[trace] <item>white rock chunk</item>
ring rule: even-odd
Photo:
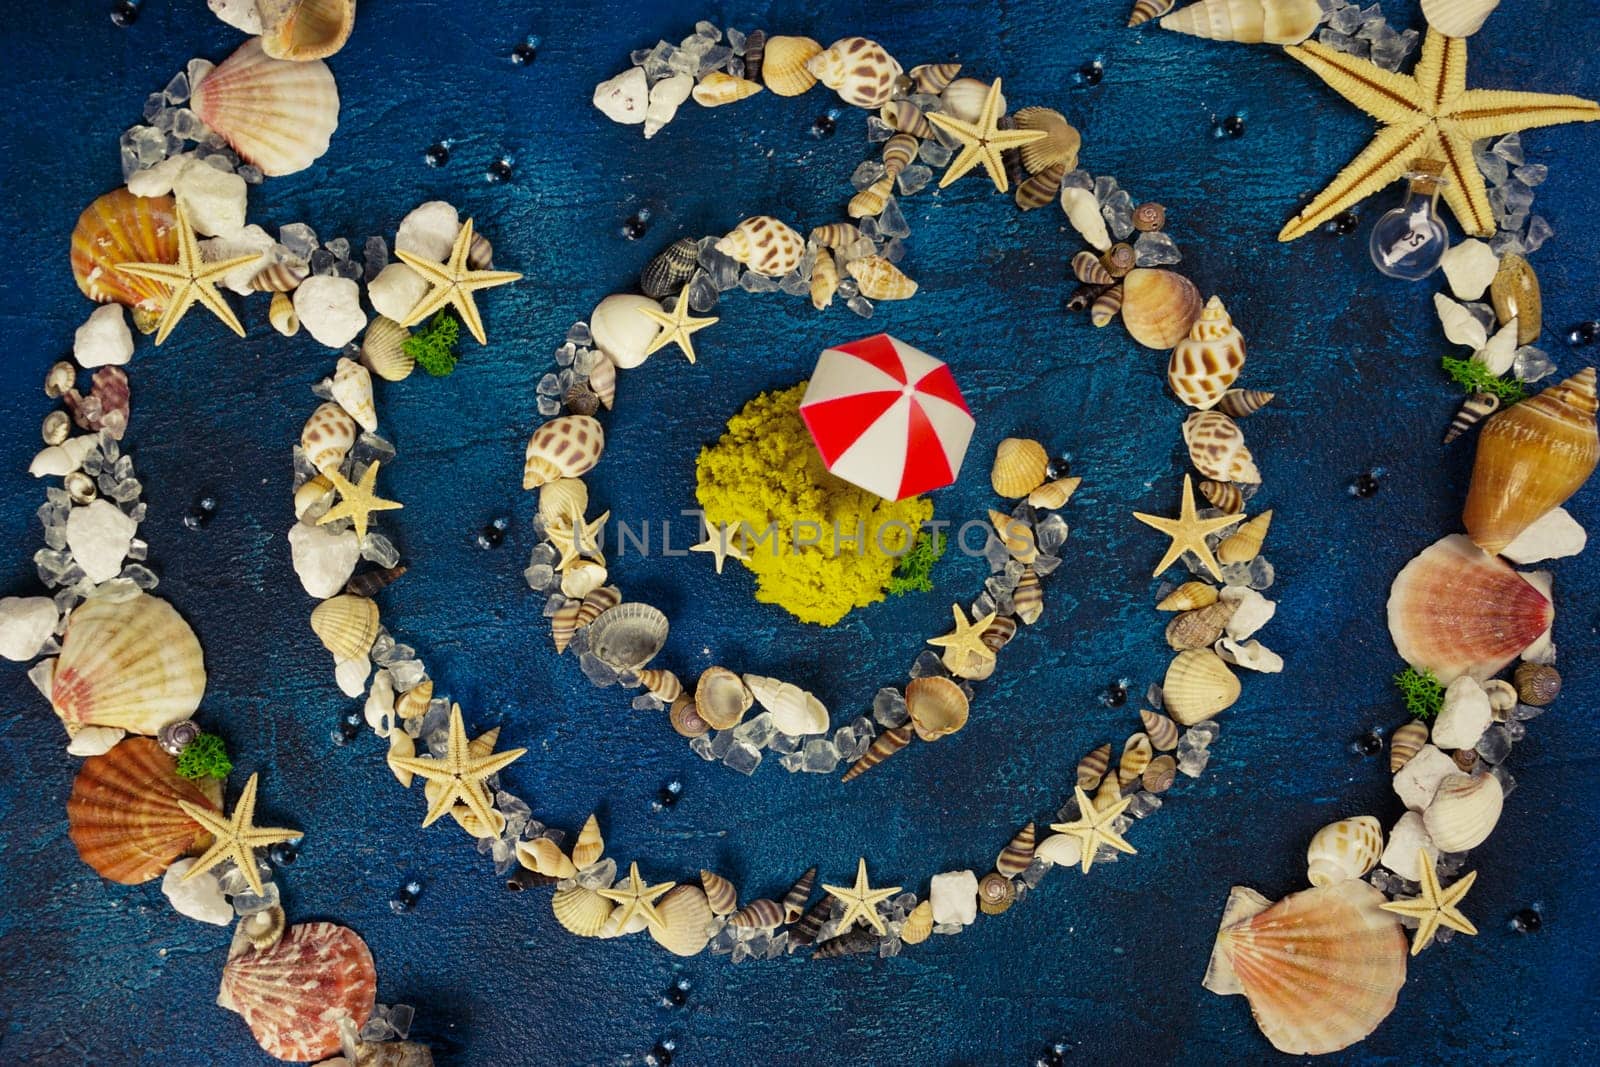
[[[53,633],[59,617],[54,601],[47,597],[7,597],[0,600],[0,657],[19,662],[30,660],[40,652]]]
[[[226,273],[222,279],[223,285],[236,294],[248,297],[255,292],[248,283],[271,262],[263,256],[274,246],[274,238],[259,225],[249,224],[231,235],[200,241],[200,248],[203,261],[212,262],[255,254],[257,258]]]
[[[1464,675],[1451,683],[1446,689],[1442,707],[1432,729],[1433,745],[1446,750],[1468,749],[1474,747],[1492,721],[1492,711],[1488,696],[1481,684],[1470,676]]]
[[[1243,668],[1261,673],[1280,673],[1285,665],[1282,657],[1268,649],[1256,640],[1240,642],[1224,636],[1217,644],[1216,651],[1224,661]]]
[[[360,558],[360,547],[354,531],[350,529],[334,532],[331,528],[299,522],[292,527],[288,534],[293,566],[307,593],[318,600],[326,599],[339,593],[352,574]]]
[[[1516,564],[1528,564],[1573,556],[1582,552],[1586,545],[1587,533],[1565,508],[1557,507],[1548,512],[1517,536],[1500,554]]]
[[[593,105],[614,122],[630,125],[644,123],[650,89],[642,66],[633,68],[597,85],[593,95]]]
[[[380,669],[374,676],[364,707],[364,715],[367,722],[379,738],[387,738],[393,728],[395,705],[395,692],[392,674],[388,670]]]
[[[127,186],[129,191],[139,197],[158,197],[165,196],[172,192],[179,174],[194,162],[194,153],[183,153],[168,158],[155,165],[136,172],[128,178]]]
[[[399,225],[395,241],[395,249],[442,263],[448,259],[461,226],[457,209],[446,201],[435,200],[423,203],[409,213]]]
[[[341,660],[336,662],[335,673],[336,681],[342,692],[355,699],[364,695],[366,688],[366,682],[371,670],[369,657],[363,656],[354,660]]]
[[[138,524],[114,504],[103,498],[97,498],[85,506],[72,508],[66,523],[67,547],[90,580],[97,583],[106,581],[119,575]]]
[[[234,910],[223,894],[217,877],[211,870],[185,881],[185,876],[196,860],[186,857],[178,860],[168,867],[163,877],[162,890],[177,912],[198,921],[221,926],[230,925],[234,919]]]
[[[1456,243],[1441,257],[1440,264],[1452,292],[1458,300],[1477,301],[1492,282],[1499,268],[1499,258],[1485,241],[1469,239]]]
[[[674,118],[679,107],[690,95],[694,87],[694,80],[692,76],[680,73],[661,80],[650,89],[643,130],[646,139],[650,139]]]
[[[1414,810],[1403,814],[1391,831],[1388,841],[1380,858],[1381,865],[1396,874],[1411,881],[1420,881],[1422,874],[1419,864],[1419,850],[1426,850],[1429,857],[1436,860],[1439,853],[1426,829],[1422,815]]]
[[[70,755],[85,757],[104,754],[117,744],[127,734],[124,729],[114,727],[96,726],[85,726],[79,728],[76,734],[72,736],[66,750]]]
[[[30,463],[29,473],[36,477],[63,476],[79,469],[88,453],[95,447],[97,439],[92,433],[67,439],[62,445],[48,447],[40,451]]]
[[[368,284],[368,297],[374,310],[380,315],[403,323],[430,288],[428,281],[404,263],[391,262]]]
[[[294,308],[303,326],[316,341],[330,348],[339,349],[354,339],[366,327],[367,317],[360,304],[360,287],[354,280],[336,276],[314,275],[305,279],[294,292]]]
[[[1432,744],[1425,744],[1409,762],[1394,776],[1393,789],[1408,809],[1420,812],[1430,804],[1441,781],[1452,774],[1460,773],[1452,758]]]
[[[133,339],[121,304],[109,303],[97,308],[74,333],[73,359],[83,368],[90,369],[108,365],[122,365],[128,363],[133,351]]]
[[[238,233],[245,225],[247,186],[242,177],[202,162],[196,162],[179,170],[174,182],[173,190],[178,202],[183,208],[196,232],[204,236],[231,236]]]
[[[1276,604],[1263,596],[1259,591],[1241,586],[1227,586],[1220,591],[1219,600],[1236,604],[1236,609],[1225,628],[1226,635],[1236,641],[1244,641],[1253,635],[1275,615]]]
[[[961,870],[942,873],[932,877],[930,885],[930,899],[935,923],[968,925],[976,920],[978,880],[973,870]]]

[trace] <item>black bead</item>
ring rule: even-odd
[[[815,120],[810,129],[810,135],[817,138],[825,138],[830,137],[836,132],[836,121],[832,113],[825,113]]]
[[[346,720],[340,722],[339,729],[340,736],[347,742],[353,741],[360,735],[360,726],[359,722],[355,723]]]
[[[425,152],[425,162],[432,167],[441,167],[447,164],[450,158],[450,149],[444,142],[432,144]]]
[[[637,214],[624,221],[621,228],[622,235],[631,240],[637,240],[643,237],[648,231],[648,225],[644,218]]]
[[[1230,115],[1221,122],[1221,128],[1227,136],[1236,138],[1242,136],[1245,131],[1244,119],[1238,115]]]
[[[119,0],[111,9],[110,18],[114,25],[125,28],[136,22],[139,14],[139,5],[131,0]]]
[[[1375,756],[1381,753],[1383,749],[1383,738],[1375,731],[1370,731],[1356,740],[1357,751],[1364,756]]]
[[[518,65],[525,65],[533,63],[537,56],[537,47],[533,42],[525,41],[515,46],[511,54],[512,62]]]
[[[687,991],[675,985],[667,991],[666,998],[670,1005],[680,1007],[686,1004],[688,997]]]
[[[1116,682],[1107,687],[1103,700],[1106,705],[1112,707],[1120,707],[1126,704],[1128,693],[1126,685],[1120,682]]]
[[[1346,211],[1339,214],[1325,224],[1326,231],[1332,235],[1344,236],[1355,232],[1359,226],[1359,217],[1354,211]]]
[[[657,804],[660,808],[665,809],[674,807],[678,801],[678,795],[664,788],[658,793]]]
[[[1537,933],[1542,927],[1542,916],[1536,909],[1528,908],[1520,911],[1513,917],[1512,922],[1513,929],[1520,933]]]
[[[658,1043],[652,1050],[652,1054],[658,1067],[669,1067],[673,1060],[673,1055],[672,1051],[663,1045]]]
[[[513,170],[510,162],[505,159],[499,159],[492,162],[487,169],[485,177],[489,181],[494,183],[509,181],[513,175]]]
[[[1371,472],[1364,472],[1353,479],[1350,485],[1349,490],[1352,495],[1360,499],[1366,499],[1375,495],[1379,488],[1379,482],[1376,476]]]
[[[1576,346],[1587,346],[1593,344],[1600,339],[1600,322],[1594,321],[1587,321],[1579,324],[1570,331],[1568,337],[1569,344]]]
[[[494,524],[489,524],[477,536],[477,542],[480,548],[487,550],[499,547],[503,542],[505,534],[505,529]]]
[[[1077,73],[1077,79],[1083,84],[1090,86],[1096,86],[1102,81],[1104,68],[1100,61],[1096,60],[1081,67]]]
[[[1059,1051],[1053,1048],[1046,1054],[1046,1059],[1049,1067],[1063,1067],[1065,1060],[1064,1055]]]
[[[268,848],[268,858],[274,865],[284,866],[293,864],[298,857],[298,846],[292,842],[285,841],[275,843]]]

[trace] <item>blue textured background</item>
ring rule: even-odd
[[[1082,1060],[1270,1059],[1241,998],[1214,998],[1198,986],[1224,896],[1239,881],[1275,896],[1303,886],[1303,847],[1317,826],[1349,814],[1397,815],[1383,760],[1353,755],[1352,738],[1400,722],[1382,608],[1391,575],[1422,546],[1456,526],[1472,447],[1435,444],[1457,398],[1440,378],[1431,285],[1388,283],[1368,266],[1364,235],[1275,244],[1280,223],[1364,144],[1371,124],[1280,53],[1122,29],[1124,2],[649,5],[363,0],[355,38],[332,62],[345,104],[332,149],[313,169],[251,192],[252,222],[309,221],[323,237],[386,234],[417,201],[444,196],[474,217],[524,283],[482,299],[491,339],[450,378],[383,387],[380,412],[401,453],[384,482],[408,507],[391,526],[415,570],[384,596],[385,615],[478,724],[532,750],[508,778],[546,820],[572,829],[598,808],[612,854],[666,878],[721,868],[751,895],[778,893],[810,863],[838,881],[866,854],[876,878],[919,888],[942,868],[986,866],[1015,827],[1058,806],[1082,751],[1130,732],[1133,712],[1097,699],[1120,676],[1140,691],[1167,663],[1146,571],[1160,547],[1127,512],[1171,509],[1184,463],[1160,357],[1061,313],[1064,260],[1079,246],[1054,210],[1023,216],[976,179],[906,201],[918,296],[863,324],[840,307],[818,316],[800,301],[730,294],[694,368],[666,355],[625,376],[595,494],[623,518],[659,517],[691,503],[693,454],[754,390],[797,381],[825,345],[883,327],[952,361],[980,422],[966,476],[936,501],[940,517],[963,519],[987,504],[986,461],[1000,437],[1031,434],[1073,455],[1086,487],[1066,512],[1075,532],[1042,623],[1011,645],[963,734],[900,757],[851,786],[768,767],[749,780],[695,758],[659,717],[637,715],[553,655],[520,571],[532,542],[518,474],[537,381],[564,330],[674,237],[729,229],[742,212],[771,211],[805,228],[840,216],[850,171],[868,156],[860,112],[847,111],[831,141],[805,134],[832,94],[755,99],[716,113],[689,106],[654,142],[600,119],[587,100],[633,49],[688,34],[696,18],[830,39],[854,31],[882,39],[905,64],[957,56],[975,75],[1003,74],[1011,103],[1060,107],[1084,132],[1083,165],[1165,204],[1189,274],[1226,299],[1252,344],[1246,383],[1281,397],[1247,428],[1278,514],[1270,544],[1281,610],[1263,636],[1290,664],[1280,677],[1249,677],[1205,774],[1130,835],[1141,854],[1082,876],[1057,872],[1021,907],[893,959],[745,964],[669,957],[646,938],[580,942],[555,926],[543,892],[509,895],[464,837],[440,827],[420,833],[421,795],[397,790],[373,738],[336,748],[328,735],[344,709],[287,558],[289,451],[333,354],[271,333],[258,297],[239,341],[197,311],[159,352],[139,341],[130,445],[146,484],[153,565],[204,643],[211,679],[203,716],[263,780],[262,816],[305,828],[302,859],[282,876],[290,918],[333,917],[364,934],[380,966],[379,1000],[417,1005],[416,1031],[452,1063],[636,1063],[658,1038],[676,1038],[681,1062],[1020,1063],[1065,1037]],[[49,710],[11,663],[0,669],[0,1061],[234,1064],[260,1058],[239,1018],[212,1005],[228,932],[174,918],[155,884],[106,885],[76,859],[62,813],[75,768]],[[1600,553],[1558,565],[1564,697],[1512,756],[1519,783],[1496,835],[1472,856],[1480,877],[1466,907],[1483,932],[1422,955],[1392,1017],[1347,1059],[1367,1063],[1592,1059],[1600,1046],[1595,956],[1596,660]],[[31,595],[41,486],[23,472],[48,405],[38,385],[89,310],[67,271],[67,236],[80,207],[117,182],[116,136],[191,55],[222,59],[239,39],[195,1],[148,0],[131,30],[113,28],[103,2],[5,5],[11,117],[0,129],[7,284],[0,418],[0,591]],[[675,619],[666,662],[688,678],[715,660],[809,684],[840,715],[857,713],[980,586],[981,562],[950,559],[936,573],[942,594],[877,606],[821,633],[754,603],[743,572],[714,581],[703,561],[629,561],[615,576]],[[1552,165],[1536,204],[1559,234],[1535,259],[1546,290],[1547,344],[1566,372],[1582,365],[1556,332],[1596,313],[1599,127],[1531,133],[1528,158]],[[1472,46],[1472,83],[1600,96],[1600,14],[1589,0],[1507,0]],[[421,874],[427,887],[414,914],[393,915],[386,902],[405,877]],[[516,517],[503,549],[480,551],[473,535],[495,515]],[[181,514],[204,493],[221,503],[208,530],[184,530]],[[1507,918],[1536,902],[1548,920],[1542,934],[1511,934]],[[617,226],[641,204],[655,212],[648,237],[629,244]],[[1346,484],[1374,464],[1387,469],[1376,497],[1355,500]],[[536,64],[512,66],[510,47],[530,31],[544,37]],[[655,792],[675,775],[686,784],[677,808],[652,814]],[[422,150],[443,136],[457,141],[448,167],[427,169]],[[485,184],[484,166],[504,152],[516,158],[510,184]],[[1245,137],[1215,140],[1212,121],[1242,108]],[[677,975],[693,981],[686,1008],[660,1006]],[[1073,71],[1100,56],[1104,83],[1075,87]],[[1600,514],[1591,488],[1572,507],[1592,527]],[[1420,26],[1414,5],[1389,2],[1393,21]],[[1362,208],[1364,224],[1395,202],[1393,190]]]

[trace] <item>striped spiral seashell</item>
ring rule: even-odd
[[[1065,505],[1081,483],[1082,478],[1075,476],[1055,479],[1040,486],[1028,494],[1027,501],[1030,506],[1046,510],[1057,510]]]
[[[1141,787],[1151,793],[1160,794],[1170,789],[1175,780],[1177,767],[1174,757],[1170,755],[1162,755],[1153,759],[1141,776]]]
[[[1398,773],[1420,750],[1428,742],[1429,730],[1426,724],[1420,720],[1413,720],[1396,729],[1391,736],[1389,769],[1391,774]]]
[[[1066,302],[1065,307],[1069,313],[1076,313],[1088,310],[1092,304],[1110,286],[1080,284],[1074,290]]]
[[[1155,750],[1165,752],[1175,750],[1178,740],[1178,732],[1176,724],[1168,717],[1158,712],[1141,709],[1140,718],[1146,734]]]
[[[840,281],[837,265],[829,251],[819,247],[813,266],[809,289],[812,306],[820,312],[830,306],[837,291]]]
[[[403,563],[392,567],[371,569],[352,576],[346,583],[344,591],[352,595],[362,597],[372,597],[407,573],[408,569]]]
[[[1019,875],[1029,867],[1033,861],[1036,842],[1036,830],[1035,823],[1030,821],[1012,838],[996,858],[995,867],[997,872],[1009,878]]]
[[[869,930],[858,928],[846,933],[833,937],[816,947],[812,954],[812,959],[824,960],[865,953],[873,950],[879,943],[881,939]]]
[[[915,157],[918,150],[918,143],[915,137],[907,133],[899,133],[890,138],[885,144],[882,154],[882,159],[886,177],[896,178]]]
[[[1216,588],[1203,581],[1192,580],[1185,583],[1169,594],[1157,604],[1157,609],[1163,611],[1188,611],[1208,606],[1217,602],[1219,594]]]
[[[580,870],[589,866],[598,861],[604,853],[604,841],[596,814],[591,814],[585,822],[571,851],[571,858]]]
[[[702,869],[699,874],[712,914],[720,916],[731,915],[737,908],[737,890],[728,879],[710,870]]]
[[[1033,210],[1053,203],[1057,196],[1066,172],[1065,164],[1055,164],[1039,171],[1019,182],[1016,189],[1015,200],[1019,208],[1025,211]]]
[[[845,249],[850,247],[863,237],[856,223],[844,222],[834,222],[817,227],[811,231],[810,240],[823,247],[833,249]]]
[[[800,919],[804,913],[815,883],[817,868],[813,866],[801,875],[786,893],[781,902],[784,910],[784,921],[792,923]]]
[[[998,915],[1009,909],[1016,900],[1016,888],[1011,879],[997,872],[992,872],[979,880],[978,891],[978,902],[980,910],[986,915]]]
[[[274,292],[269,307],[269,322],[275,330],[285,337],[295,336],[300,330],[300,321],[289,294],[282,292]]]
[[[310,273],[309,265],[301,260],[274,263],[260,270],[250,279],[249,286],[252,290],[279,293],[286,293],[294,291]]]
[[[669,705],[684,691],[681,681],[675,673],[666,669],[646,669],[638,672],[639,680],[649,694]]]
[[[855,194],[847,205],[847,214],[852,218],[861,218],[878,215],[882,212],[892,191],[894,179],[886,174],[875,182]]]
[[[925,115],[916,105],[906,100],[892,100],[882,106],[879,113],[880,119],[891,129],[919,139],[924,139],[932,136],[932,128]]]
[[[1032,567],[1026,567],[1013,591],[1013,607],[1019,620],[1025,625],[1034,625],[1042,616],[1044,605],[1042,589],[1037,573]]]
[[[1110,286],[1116,281],[1102,262],[1100,256],[1088,250],[1081,250],[1075,254],[1071,261],[1072,272],[1078,281],[1086,284]]]
[[[1169,13],[1175,4],[1175,0],[1136,0],[1131,12],[1127,26],[1132,28]]]
[[[1240,389],[1235,388],[1226,391],[1216,405],[1215,409],[1235,419],[1246,417],[1271,402],[1275,394],[1267,391]]]
[[[467,261],[468,267],[473,270],[485,270],[493,266],[493,247],[490,241],[475,229],[469,247]]]
[[[712,727],[700,716],[693,697],[686,692],[675,699],[669,711],[669,721],[675,732],[689,739],[707,734]]]
[[[1077,787],[1087,792],[1093,790],[1100,784],[1110,765],[1111,745],[1107,743],[1096,748],[1082,758],[1076,767],[1076,777]]]
[[[996,615],[995,619],[983,632],[979,639],[989,648],[997,654],[1015,635],[1018,624],[1016,619],[1005,615]]]
[[[1101,290],[1093,301],[1089,310],[1091,324],[1097,328],[1106,326],[1116,319],[1124,304],[1125,298],[1125,290],[1123,285],[1119,283]]]
[[[918,93],[938,96],[959,74],[962,65],[958,63],[940,63],[938,64],[923,64],[912,68],[909,75]]]
[[[1486,392],[1475,392],[1467,397],[1457,410],[1443,439],[1443,443],[1448,445],[1467,432],[1479,422],[1498,411],[1502,402],[1497,394]]]
[[[762,81],[762,71],[765,55],[767,36],[764,30],[756,29],[746,35],[743,57],[746,77],[755,81]]]
[[[879,735],[865,753],[853,763],[841,780],[850,781],[887,759],[910,742],[914,729],[909,723],[901,726],[888,729]]]
[[[1117,779],[1119,787],[1125,789],[1131,784],[1139,779],[1153,758],[1153,747],[1150,739],[1144,732],[1136,732],[1127,739],[1118,764]]]
[[[681,237],[651,259],[641,273],[641,290],[647,296],[657,299],[676,295],[691,278],[698,266],[698,242],[692,237]]]
[[[763,86],[756,81],[738,77],[723,71],[712,71],[704,76],[691,92],[693,99],[702,106],[712,108],[730,104],[749,97],[761,91]]]
[[[809,908],[789,932],[791,943],[801,947],[812,945],[821,929],[829,919],[832,910],[833,898],[829,896],[824,896]]]
[[[1238,487],[1230,483],[1207,479],[1201,481],[1199,488],[1202,495],[1213,506],[1228,514],[1237,514],[1243,510],[1244,502],[1242,494]]]
[[[784,923],[785,913],[783,905],[778,902],[763,898],[751,902],[732,914],[729,918],[730,925],[743,929],[772,929]]]

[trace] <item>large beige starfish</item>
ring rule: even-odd
[[[447,754],[442,758],[388,756],[390,769],[405,771],[445,786],[424,817],[422,826],[427,827],[449,812],[457,802],[464,804],[485,828],[497,824],[484,781],[522,756],[526,750],[519,748],[481,755],[473,755],[466,734],[459,704],[452,706]]]
[[[1419,60],[1410,77],[1386,71],[1370,62],[1311,41],[1285,49],[1338,93],[1383,124],[1369,145],[1279,233],[1279,241],[1292,241],[1405,175],[1422,159],[1444,164],[1444,198],[1464,231],[1483,238],[1495,234],[1496,225],[1483,178],[1473,157],[1473,142],[1533,128],[1600,119],[1600,104],[1574,96],[1466,88],[1467,40],[1447,37],[1429,28]]]
[[[930,639],[925,643],[945,649],[942,657],[946,668],[959,675],[971,661],[979,665],[995,662],[995,652],[981,639],[984,633],[997,617],[997,612],[992,611],[985,616],[970,623],[958,603],[952,605],[955,629],[949,634]]]
[[[601,896],[620,905],[619,913],[613,916],[618,930],[624,930],[636,914],[643,917],[647,926],[658,932],[665,931],[665,924],[655,905],[655,901],[674,887],[676,883],[668,882],[647,886],[640,877],[638,863],[630,863],[629,879],[610,888],[597,891]]]
[[[1420,850],[1419,863],[1421,870],[1420,893],[1418,897],[1397,900],[1380,905],[1383,910],[1416,918],[1419,923],[1412,940],[1411,955],[1415,956],[1432,943],[1441,925],[1471,936],[1477,934],[1477,928],[1459,909],[1458,905],[1475,882],[1477,871],[1470,872],[1455,882],[1447,889],[1441,889],[1433,859],[1425,850]]]
[[[647,356],[672,343],[676,343],[692,365],[696,362],[696,355],[691,338],[692,334],[719,321],[718,317],[695,318],[689,314],[689,287],[685,286],[678,295],[674,309],[670,314],[657,308],[639,308],[640,313],[658,324],[662,328],[644,352]]]
[[[259,253],[211,263],[204,263],[195,233],[180,200],[176,211],[178,260],[172,264],[145,262],[120,263],[115,266],[116,271],[161,282],[171,290],[166,307],[159,321],[154,344],[161,345],[190,307],[198,302],[220,319],[238,336],[245,336],[245,331],[232,308],[215,287],[223,275],[261,257]]]
[[[609,509],[591,523],[584,521],[581,513],[574,508],[570,510],[565,519],[547,524],[546,535],[560,554],[554,570],[562,572],[582,558],[588,557],[603,565],[606,563],[602,548],[602,528],[609,518]]]
[[[480,344],[487,343],[484,328],[472,292],[506,284],[522,278],[521,273],[489,270],[471,270],[467,263],[471,247],[474,224],[470,217],[461,225],[448,260],[442,264],[407,251],[396,251],[397,257],[428,281],[432,287],[409,313],[403,325],[415,325],[447,305],[452,305]]]
[[[1095,803],[1080,786],[1074,786],[1079,814],[1077,819],[1070,823],[1052,824],[1051,829],[1056,832],[1071,835],[1079,840],[1081,847],[1080,870],[1086,874],[1091,869],[1100,845],[1105,844],[1126,854],[1134,854],[1137,850],[1129,845],[1112,824],[1132,802],[1132,796],[1125,797],[1097,810]]]
[[[1205,539],[1207,535],[1239,523],[1247,517],[1243,514],[1227,515],[1203,520],[1198,518],[1193,496],[1191,478],[1187,473],[1184,477],[1180,514],[1176,519],[1135,512],[1134,517],[1141,522],[1166,534],[1173,540],[1152,574],[1157,577],[1187,551],[1192,551],[1217,581],[1223,580],[1220,569]]]
[[[258,774],[251,774],[230,816],[225,819],[215,812],[186,801],[179,802],[183,812],[213,835],[215,841],[195,862],[182,878],[187,881],[230,859],[257,896],[265,895],[255,855],[257,849],[276,843],[300,838],[300,831],[281,828],[261,828],[254,825],[253,820],[258,784]]]
[[[874,889],[870,886],[864,858],[858,858],[858,870],[854,885],[847,887],[824,884],[823,888],[827,893],[846,905],[846,910],[837,929],[841,935],[850,931],[858,920],[870,926],[880,934],[886,933],[886,927],[877,910],[877,905],[900,892],[901,886]]]
[[[700,543],[690,547],[689,551],[711,553],[714,559],[716,574],[721,575],[726,559],[746,560],[749,556],[733,539],[738,536],[738,528],[735,524],[708,525],[705,539]]]
[[[1003,193],[1009,189],[1009,183],[1001,151],[1043,139],[1048,133],[1043,130],[1000,130],[997,125],[1000,118],[1001,79],[996,78],[989,88],[976,121],[968,122],[941,113],[931,113],[926,116],[935,126],[954,137],[963,147],[952,161],[939,183],[940,188],[947,187],[981,163],[998,190]]]
[[[381,498],[375,492],[374,487],[380,464],[374,461],[363,473],[358,483],[352,483],[335,469],[330,469],[326,474],[339,494],[340,502],[325,513],[318,521],[318,526],[346,518],[351,520],[358,543],[364,540],[367,532],[369,516],[371,512],[401,509],[402,503]]]

